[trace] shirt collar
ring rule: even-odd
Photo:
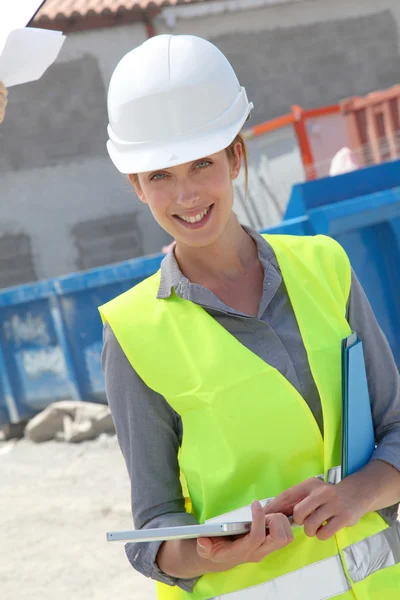
[[[182,296],[184,290],[188,290],[190,282],[181,271],[175,257],[173,246],[162,261],[161,266],[161,271],[160,282],[157,294],[157,299],[165,299],[170,297],[173,289],[178,295]],[[253,238],[256,243],[260,260],[266,273],[271,261],[276,268],[278,266],[273,252],[271,248],[264,238],[255,230],[246,226],[242,226],[245,231]]]

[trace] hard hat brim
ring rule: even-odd
[[[217,153],[230,145],[242,128],[254,105],[248,102],[244,89],[243,90],[241,111],[237,105],[234,123],[230,118],[223,126],[213,123],[206,127],[177,136],[172,139],[158,142],[124,143],[116,140],[109,128],[109,139],[107,143],[107,150],[112,161],[118,170],[124,174],[135,174],[169,168],[196,160]]]

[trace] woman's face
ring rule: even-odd
[[[148,204],[156,221],[177,241],[193,247],[202,247],[212,244],[223,232],[232,214],[233,198],[233,189],[232,180],[239,175],[242,157],[242,147],[238,142],[234,148],[234,157],[230,160],[225,150],[192,162],[170,168],[139,174],[137,181],[132,175],[130,178],[141,201]]]

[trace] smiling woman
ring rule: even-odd
[[[216,538],[127,544],[126,551],[133,568],[157,580],[159,599],[300,600],[339,598],[346,600],[397,600],[400,587],[400,528],[395,518],[400,497],[400,380],[393,357],[343,249],[329,237],[262,236],[240,224],[233,210],[233,183],[244,164],[247,173],[246,149],[240,132],[253,107],[227,59],[214,45],[195,36],[156,36],[130,52],[118,64],[111,79],[108,97],[110,158],[120,172],[128,175],[141,201],[147,204],[157,222],[177,241],[163,260],[160,271],[100,308],[104,324],[103,364],[108,400],[132,483],[132,509],[136,529],[188,525],[218,517],[228,521],[252,519],[251,532],[239,538]],[[341,390],[341,343],[353,330],[363,340],[377,447],[368,465],[335,485],[329,483],[340,462]],[[276,497],[266,506],[259,501]]]

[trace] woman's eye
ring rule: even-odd
[[[153,174],[150,178],[151,181],[156,181],[161,180],[165,178],[165,174],[161,173],[155,173],[157,174]]]
[[[211,163],[210,161],[206,160],[202,161],[201,161],[196,164],[196,168],[200,168],[201,169],[206,167],[210,165]]]

